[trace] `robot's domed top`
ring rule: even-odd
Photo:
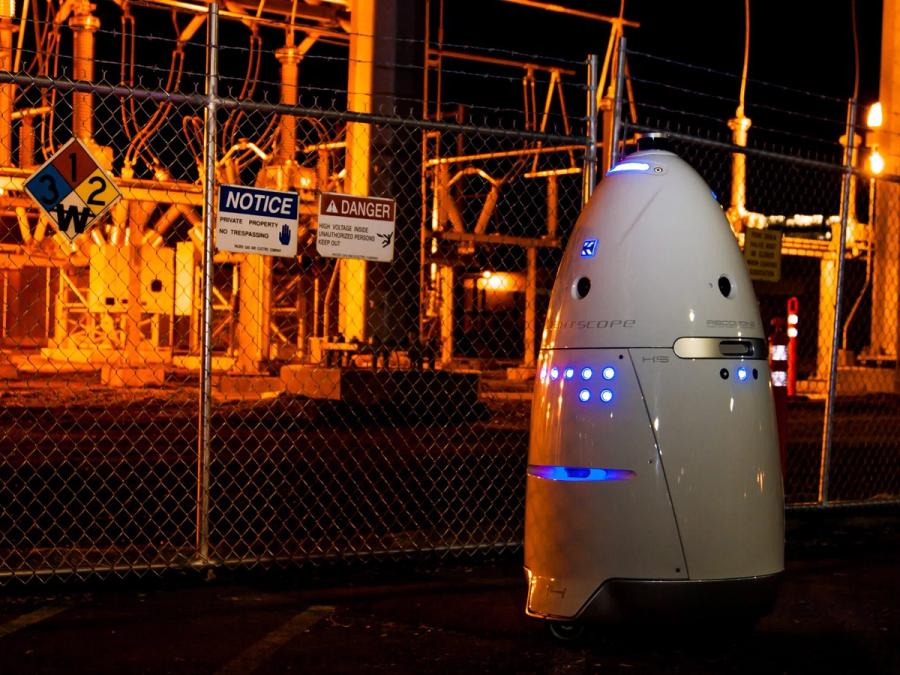
[[[576,224],[560,266],[551,299],[543,340],[543,348],[640,347],[671,347],[683,337],[764,338],[756,300],[744,260],[728,222],[708,185],[689,165],[673,153],[656,147],[624,157],[603,179]]]

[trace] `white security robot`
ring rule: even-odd
[[[577,222],[558,272],[548,311],[534,393],[527,474],[525,564],[528,579],[527,614],[549,620],[552,633],[563,639],[580,631],[582,622],[697,611],[710,618],[722,613],[760,616],[770,610],[783,564],[784,540],[783,485],[765,336],[750,278],[732,231],[710,188],[688,164],[670,152],[650,147],[622,159],[605,177]]]

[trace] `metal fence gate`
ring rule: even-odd
[[[220,41],[216,3],[207,13],[175,18],[176,38],[137,34],[134,15],[125,14],[121,32],[98,27],[80,15],[65,25],[34,16],[34,50],[0,65],[0,99],[14,105],[0,131],[2,331],[0,335],[0,579],[144,573],[174,568],[403,559],[424,554],[455,558],[515,551],[521,546],[531,383],[549,291],[563,248],[583,204],[583,174],[595,157],[590,116],[569,116],[565,104],[594,92],[584,63],[560,62],[519,75],[492,75],[484,86],[523,89],[521,129],[510,128],[509,111],[497,106],[464,116],[465,105],[444,99],[438,113],[419,114],[408,100],[394,99],[382,108],[350,88],[297,83],[298,67],[350,69],[374,65],[291,41],[266,62],[252,21],[247,48]],[[787,496],[792,506],[899,500],[900,408],[896,394],[896,296],[890,316],[880,290],[891,269],[875,262],[896,243],[879,240],[877,212],[898,229],[897,177],[874,179],[844,161],[832,142],[831,156],[801,156],[787,148],[745,148],[748,197],[735,221],[741,243],[748,228],[772,227],[784,233],[782,280],[757,286],[764,322],[783,315],[788,297],[799,299],[798,396],[787,403]],[[627,148],[635,133],[664,129],[727,205],[736,147],[713,116],[691,127],[689,105],[654,94],[654,57],[630,52],[633,98],[619,82],[620,137]],[[298,256],[281,259],[216,249],[214,199],[222,183],[294,190],[300,197]],[[320,256],[315,245],[318,196],[326,191],[389,196],[397,201],[395,256],[390,265]],[[88,72],[83,49],[88,38],[120,44],[123,51],[170,55],[165,68],[123,57],[120,73],[109,74],[96,59]],[[75,237],[81,207],[108,198],[92,190],[93,171],[107,171],[124,197]],[[68,187],[53,200],[39,176],[51,165]],[[829,395],[834,334],[841,336],[836,395]],[[57,151],[72,137],[79,138],[93,163]],[[459,67],[444,74],[468,82],[486,77]],[[42,213],[26,190],[61,206]],[[71,30],[73,53],[53,51]],[[842,301],[840,316],[823,311],[831,297]],[[845,255],[838,253],[841,227],[847,230]],[[843,199],[841,180],[857,179]],[[823,216],[801,216],[824,203]],[[265,73],[277,65],[280,81]]]

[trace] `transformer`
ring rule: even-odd
[[[559,268],[549,306],[535,382],[527,473],[525,540],[525,566],[528,582],[526,614],[548,620],[552,633],[562,639],[578,634],[587,620],[615,621],[698,612],[711,618],[723,615],[759,617],[771,609],[784,563],[784,501],[777,432],[764,331],[749,275],[729,223],[708,184],[686,163],[656,139],[646,138],[638,150],[615,165],[601,182],[577,222]]]

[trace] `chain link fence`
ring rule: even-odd
[[[889,144],[886,132],[867,128],[863,106],[854,103],[856,123],[848,134],[848,101],[752,80],[747,85],[749,104],[740,113],[735,95],[740,89],[740,77],[636,52],[628,52],[635,101],[623,122],[626,140],[638,132],[670,132],[675,150],[698,170],[717,195],[742,246],[757,232],[778,233],[781,255],[776,270],[751,270],[763,320],[772,343],[784,342],[782,353],[790,362],[784,388],[775,387],[784,433],[786,499],[789,507],[897,501],[900,496],[900,455],[895,334],[898,328],[896,254],[898,203],[895,199],[900,177],[871,171],[871,156]],[[840,244],[842,226],[845,233],[842,257]],[[847,138],[854,139],[848,155]]]
[[[136,29],[159,9],[122,4],[117,27],[94,24],[89,11],[58,22],[50,5],[37,4],[21,47],[0,49],[0,98],[0,168],[2,320],[0,336],[0,578],[36,579],[146,573],[168,569],[484,556],[517,550],[521,545],[531,386],[549,292],[564,245],[582,207],[586,132],[586,64],[556,61],[542,67],[521,54],[486,52],[396,36],[389,41],[330,24],[272,51],[268,23],[244,16],[213,31],[214,14],[172,12],[172,37],[150,36]],[[897,272],[878,265],[879,217],[897,226],[896,180],[858,176],[845,260],[841,354],[829,460],[830,492],[822,499],[820,478],[834,316],[821,309],[836,287],[835,219],[841,212],[842,159],[835,139],[809,150],[775,146],[778,134],[759,125],[765,144],[747,147],[745,201],[733,224],[783,232],[781,279],[757,284],[764,322],[784,316],[787,298],[798,297],[797,394],[787,402],[787,498],[795,505],[899,498],[892,338],[898,313],[883,313],[878,280]],[[629,53],[634,97],[626,101],[625,146],[637,132],[668,130],[679,153],[701,172],[728,208],[734,155],[726,117],[711,114],[710,96],[691,114],[692,90],[661,86],[654,57]],[[267,256],[225,250],[216,244],[216,200],[221,184],[290,191],[298,196],[297,255]],[[388,263],[324,256],[317,240],[320,198],[329,192],[389,197],[397,203],[392,260]],[[218,58],[208,62],[207,31]],[[357,87],[368,76],[377,86]]]

